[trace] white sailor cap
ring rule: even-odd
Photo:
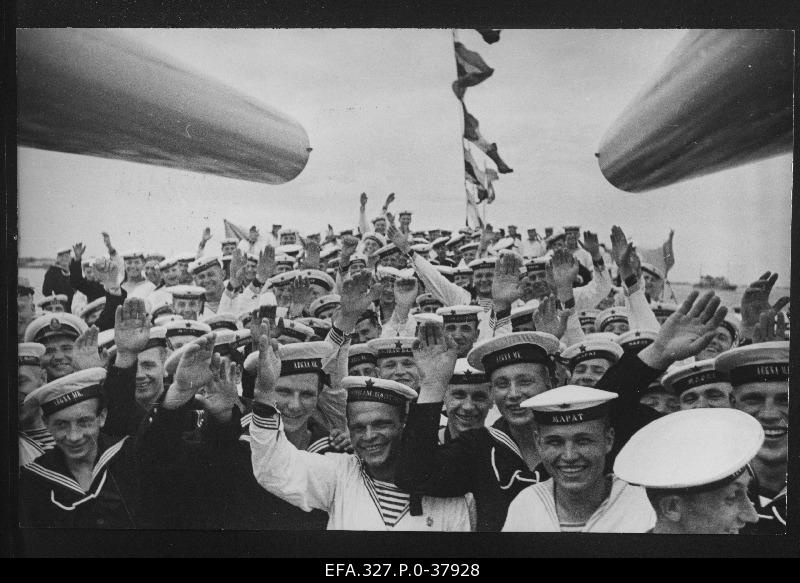
[[[757,382],[789,381],[789,341],[775,341],[753,344],[734,348],[724,352],[715,358],[715,364],[716,370],[726,377],[733,386]]]
[[[188,270],[192,275],[196,275],[215,266],[222,268],[223,266],[219,256],[208,256],[197,259],[188,266]]]
[[[457,275],[472,275],[473,271],[466,263],[462,258],[458,265],[456,266],[454,274]]]
[[[39,343],[31,342],[26,342],[22,343],[18,343],[18,366],[41,366],[40,358],[44,355],[46,350],[45,346]]]
[[[341,380],[342,387],[347,390],[347,403],[362,401],[382,403],[403,407],[418,397],[416,391],[401,383],[392,380],[361,376],[346,376]]]
[[[163,326],[166,330],[166,337],[170,346],[174,344],[174,338],[199,337],[212,331],[209,325],[204,323],[191,320],[179,319],[174,319],[164,323]]]
[[[479,246],[477,242],[470,242],[458,248],[459,253],[463,253],[466,251],[473,250],[473,249],[477,250],[478,246]]]
[[[85,320],[89,316],[102,310],[106,303],[106,296],[102,296],[88,303],[80,312],[78,316]]]
[[[302,318],[296,318],[296,321],[313,329],[316,337],[323,339],[326,337],[332,326],[331,320],[322,319],[315,317],[304,317]]]
[[[456,360],[453,374],[450,379],[449,385],[478,385],[487,384],[490,382],[487,374],[470,366],[466,358],[460,358]]]
[[[431,249],[431,244],[426,241],[418,239],[414,239],[415,242],[410,245],[410,249],[419,253],[428,253]]]
[[[452,281],[454,274],[455,276],[456,268],[445,265],[435,265],[436,270],[447,278],[448,280]]]
[[[239,240],[238,238],[234,237],[226,237],[222,239],[221,238],[220,243],[221,245],[232,244],[238,244]]]
[[[444,324],[450,323],[473,322],[478,322],[478,314],[482,313],[484,309],[479,306],[469,305],[454,305],[439,308],[436,312],[437,315],[441,316]]]
[[[337,307],[341,304],[341,296],[338,294],[328,294],[319,297],[310,304],[309,310],[316,319],[322,311]]]
[[[149,330],[149,338],[143,350],[147,350],[156,347],[167,348],[166,333],[166,328],[162,326],[152,326]]]
[[[327,259],[340,253],[341,249],[336,246],[329,246],[329,247],[322,249],[320,253],[320,259]]]
[[[376,222],[381,221],[386,221],[386,217],[382,215],[381,215],[374,217],[371,221],[373,224],[373,226]]]
[[[142,250],[138,249],[132,249],[121,253],[122,260],[127,260],[137,258],[145,259],[145,254]]]
[[[108,350],[115,345],[115,331],[113,328],[105,330],[99,332],[97,340],[98,350]]]
[[[468,266],[474,271],[478,269],[494,269],[497,261],[497,257],[491,256],[476,258],[468,263]]]
[[[377,268],[377,273],[380,280],[386,279],[393,280],[401,278],[401,271],[393,267],[378,265]]]
[[[325,376],[324,368],[337,355],[338,347],[328,341],[315,341],[301,343],[289,344],[279,346],[277,355],[281,362],[280,377],[310,373],[317,373]],[[260,351],[256,350],[249,354],[245,360],[243,366],[246,371],[253,372],[257,370]]]
[[[67,253],[71,253],[72,249],[72,248],[68,246],[63,246],[65,247],[58,248],[56,251],[56,256],[61,255]]]
[[[51,294],[35,302],[36,307],[44,309],[49,306],[55,303],[65,306],[68,300],[67,295],[63,294]]]
[[[25,330],[24,339],[25,342],[41,342],[48,338],[58,336],[65,336],[75,339],[89,328],[87,324],[80,318],[72,314],[64,312],[58,312],[56,313],[46,313],[38,317],[31,322]]]
[[[235,315],[231,313],[219,313],[203,318],[201,321],[209,325],[212,330],[215,331],[222,329],[230,330],[235,332],[238,328],[237,323],[237,319]]]
[[[567,362],[570,369],[574,369],[577,364],[584,361],[598,358],[607,360],[613,364],[617,362],[623,354],[623,348],[616,342],[604,339],[584,339],[584,341],[569,346],[566,350],[562,351],[560,357]]]
[[[285,318],[281,318],[282,325],[279,323],[280,336],[290,337],[305,342],[309,341],[315,334],[314,329],[296,321]]]
[[[276,255],[275,260],[275,265],[285,265],[290,267],[294,267],[295,262],[295,258],[291,257],[290,255],[284,254],[279,254],[281,255]]]
[[[316,285],[324,289],[329,292],[332,291],[335,286],[335,281],[325,272],[315,269],[302,269],[304,270],[299,270],[298,275],[306,278],[311,285]]]
[[[513,332],[509,334],[492,338],[474,346],[467,355],[468,362],[473,368],[484,371],[490,376],[495,370],[508,365],[522,363],[541,363],[549,366],[552,362],[551,357],[559,351],[559,340],[551,334],[542,332]]]
[[[449,248],[463,241],[465,237],[463,233],[456,233],[449,237],[449,238],[446,244]]]
[[[377,366],[377,357],[375,351],[365,343],[349,346],[348,353],[348,367],[358,366],[357,365],[369,363]]]
[[[597,316],[600,314],[601,310],[597,309],[587,309],[578,311],[577,316],[581,325],[595,325]]]
[[[25,399],[25,403],[35,403],[40,407],[44,416],[48,416],[54,413],[86,400],[100,397],[106,376],[106,369],[99,367],[93,367],[75,372],[45,384],[30,393]]]
[[[552,243],[559,239],[564,238],[566,234],[564,230],[560,228],[556,228],[558,229],[554,229],[553,233],[544,240],[548,243]]]
[[[663,270],[650,263],[646,262],[641,262],[641,270],[647,273],[652,276],[660,279],[664,279],[665,275]]]
[[[280,287],[285,286],[291,284],[294,279],[301,273],[297,270],[292,270],[282,273],[278,274],[269,278],[266,283],[266,288],[276,287]]]
[[[157,326],[166,326],[167,323],[171,322],[180,321],[181,323],[185,319],[181,316],[173,313],[169,313],[153,318],[153,324]]]
[[[250,328],[244,328],[235,330],[236,338],[234,345],[234,349],[241,350],[245,347],[251,344],[252,340],[252,334]]]
[[[360,253],[353,253],[350,258],[350,264],[357,263],[361,263],[365,266],[367,262],[367,258],[364,254]]]
[[[610,402],[618,397],[617,393],[576,385],[564,385],[541,393],[522,402],[520,406],[532,409],[535,421],[541,425],[570,425],[599,419],[609,414]]]
[[[661,379],[661,384],[668,389],[679,395],[689,389],[710,384],[721,382],[728,382],[726,378],[716,370],[714,359],[706,359],[687,364],[674,366],[668,369]]]
[[[281,245],[276,248],[276,254],[280,254],[292,256],[296,257],[303,249],[303,246],[300,244],[288,244],[284,245]]]
[[[369,232],[362,237],[362,241],[366,241],[367,239],[371,239],[375,241],[380,247],[386,246],[386,240],[384,236],[379,233],[375,232]]]
[[[294,234],[298,233],[297,229],[289,227],[284,227],[279,230],[278,235]]]
[[[409,337],[398,336],[396,337],[385,337],[373,339],[367,342],[367,346],[374,350],[378,359],[398,357],[413,357],[412,348],[416,337]]]
[[[629,483],[651,489],[678,491],[685,494],[718,489],[730,483],[746,471],[748,464],[758,452],[764,440],[764,432],[759,422],[749,414],[730,408],[699,408],[675,412],[650,422],[632,436],[616,456],[613,471],[616,476]]]
[[[444,322],[442,316],[438,315],[434,313],[418,312],[409,316],[416,322],[417,328],[421,325],[428,322],[432,322],[441,326]]]
[[[401,252],[397,248],[394,243],[390,243],[378,249],[373,254],[382,259],[394,254]]]
[[[634,329],[620,335],[616,338],[616,342],[621,346],[625,353],[638,353],[647,346],[653,343],[658,335],[658,331],[639,329]]]
[[[196,260],[196,252],[190,252],[186,251],[180,253],[175,256],[176,261],[180,263],[190,263]]]
[[[421,307],[427,305],[435,305],[442,306],[443,302],[438,298],[431,293],[423,293],[418,295],[415,301],[416,305]]]
[[[403,211],[399,212],[398,216],[400,217],[403,216],[411,216],[413,212],[406,210]]]
[[[506,237],[501,239],[490,248],[490,251],[497,254],[502,250],[510,249],[514,246],[515,240],[513,237]]]
[[[165,288],[165,291],[171,294],[173,300],[178,299],[205,299],[205,290],[203,287],[192,285],[186,285],[182,284],[180,285],[172,286]]]
[[[82,267],[86,267],[88,265],[93,265],[96,258],[97,257],[91,256],[93,257],[89,257],[82,259],[81,263]]]
[[[512,309],[510,315],[512,329],[517,326],[533,322],[534,315],[539,307],[539,300],[533,299],[527,302],[523,305]]]
[[[731,311],[727,313],[721,325],[725,327],[731,334],[733,341],[733,345],[735,346],[740,337],[741,331],[740,333],[741,322],[738,316]]]
[[[244,254],[245,256],[246,261],[249,261],[254,263],[258,263],[259,259],[259,256],[255,254],[248,252]]]
[[[608,308],[599,313],[596,318],[595,323],[596,330],[599,332],[603,332],[604,327],[613,323],[620,322],[629,323],[630,313],[627,307],[615,306],[614,307]]]
[[[651,302],[650,307],[657,319],[666,319],[679,309],[680,306],[677,303],[662,301]]]
[[[159,263],[160,270],[164,271],[172,267],[178,263],[178,257],[171,257],[165,259]]]
[[[580,230],[580,226],[578,225],[567,225],[569,226],[564,226],[563,229],[565,233],[572,232],[579,232]]]
[[[446,244],[450,239],[450,237],[446,236],[440,236],[432,241],[431,246],[431,248],[435,248],[442,245]]]

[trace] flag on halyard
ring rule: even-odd
[[[453,84],[452,88],[458,99],[462,99],[465,93],[467,87],[475,86],[483,81],[492,75],[494,70],[486,64],[478,53],[468,50],[461,42],[455,42],[454,46],[456,61],[458,78]]]
[[[462,105],[464,116],[464,138],[473,143],[493,161],[497,165],[498,171],[502,174],[513,172],[513,169],[508,166],[501,158],[498,152],[496,143],[489,143],[480,133],[478,120],[468,112],[462,101]]]

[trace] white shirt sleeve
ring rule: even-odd
[[[605,267],[601,269],[594,267],[592,280],[587,285],[573,289],[576,310],[592,309],[610,293],[612,286],[611,278],[608,271]]]
[[[630,318],[629,325],[631,330],[637,329],[657,331],[660,329],[660,325],[654,313],[648,304],[643,287],[640,283],[628,296],[626,293],[626,304],[630,312]]]
[[[426,291],[433,294],[436,298],[443,302],[444,306],[463,305],[471,304],[471,296],[469,292],[454,283],[449,281],[428,261],[418,253],[413,253],[413,260],[414,269],[424,283]]]

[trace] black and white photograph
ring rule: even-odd
[[[786,536],[788,474],[795,31],[781,28],[181,28],[175,27],[16,27],[17,377],[16,517],[20,530],[210,532],[383,532],[405,537],[445,533],[546,534],[574,546],[581,534]],[[402,563],[382,575],[421,575]],[[437,565],[471,577],[476,566]]]

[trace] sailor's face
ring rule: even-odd
[[[143,409],[149,409],[163,390],[164,368],[164,358],[166,349],[159,347],[153,347],[139,353],[137,360],[137,371],[135,379],[135,393],[137,402]]]
[[[465,263],[468,264],[475,259],[476,251],[477,250],[471,249],[467,249],[469,250],[464,250],[462,253],[462,257]]]
[[[394,302],[394,289],[395,283],[394,279],[390,278],[384,278],[380,281],[382,283],[380,301],[386,303],[390,303]]]
[[[296,243],[296,235],[293,233],[285,233],[280,235],[280,245],[288,245]]]
[[[223,290],[224,272],[222,268],[218,265],[215,265],[202,271],[194,276],[196,285],[203,287],[206,291],[206,298],[217,298],[221,296]]]
[[[375,221],[374,226],[375,233],[376,232],[385,235],[386,229],[386,221],[382,219]]]
[[[379,243],[375,239],[371,238],[366,238],[363,243],[363,250],[365,255],[369,257],[371,255],[380,248]]]
[[[660,298],[663,291],[664,283],[662,279],[644,271],[642,272],[645,284],[645,293],[651,298]]]
[[[523,302],[527,302],[537,297],[534,291],[534,285],[532,280],[526,276],[520,277],[520,283],[521,299]]]
[[[679,399],[680,407],[682,410],[699,408],[730,408],[734,407],[733,389],[730,383],[726,382],[717,382],[690,388],[681,393]]]
[[[221,244],[221,255],[232,255],[237,247],[236,243],[229,242]]]
[[[351,261],[348,270],[350,277],[353,277],[365,270],[365,265],[363,261]]]
[[[52,303],[44,305],[45,310],[54,313],[63,313],[65,310],[64,305],[57,301],[50,302]]]
[[[98,399],[88,399],[51,414],[45,420],[48,430],[52,435],[56,445],[68,460],[74,462],[94,460],[97,450],[97,444],[101,429],[105,422],[106,414],[105,410],[98,412]]]
[[[35,305],[33,300],[33,296],[25,295],[17,295],[18,317],[18,327],[22,328],[22,332],[24,332],[24,328],[33,320],[35,313]]]
[[[278,264],[275,269],[275,273],[278,274],[287,272],[292,270],[292,266],[291,265],[283,264]]]
[[[41,357],[41,364],[47,375],[49,382],[75,372],[73,361],[74,339],[66,336],[52,336],[42,341],[46,348],[45,354]]]
[[[137,279],[141,277],[143,266],[143,260],[139,257],[132,258],[126,259],[124,261],[125,266],[125,270],[128,277],[132,279]]]
[[[327,306],[318,310],[317,314],[314,317],[325,320],[331,320],[334,313],[338,308],[339,304],[334,303]]]
[[[594,358],[585,360],[577,363],[573,369],[570,380],[571,384],[593,388],[605,374],[612,364],[607,359],[601,358]]]
[[[610,332],[619,335],[629,331],[630,327],[627,321],[617,321],[611,323],[605,324],[602,328],[601,332]]]
[[[364,376],[376,378],[378,377],[377,369],[375,365],[369,362],[359,364],[349,367],[348,372],[348,376]]]
[[[717,328],[714,338],[711,343],[700,353],[696,356],[696,360],[701,360],[713,358],[730,349],[733,344],[733,337],[729,329],[723,325]]]
[[[753,416],[760,422],[765,433],[765,441],[756,457],[766,463],[779,464],[786,463],[788,452],[788,393],[789,385],[788,381],[771,381],[748,383],[734,387],[735,407]]]
[[[555,251],[564,249],[566,244],[565,239],[566,238],[560,238],[552,243],[551,248]]]
[[[378,470],[390,467],[395,461],[402,437],[403,425],[402,415],[398,406],[384,403],[357,401],[347,404],[347,421],[351,442],[355,452],[369,469]]]
[[[183,284],[189,284],[193,282],[193,277],[188,271],[188,262],[178,262],[179,274],[179,279],[178,283]]]
[[[758,519],[758,515],[752,503],[747,496],[747,489],[752,476],[747,471],[732,483],[712,491],[681,496],[681,514],[680,521],[684,534],[737,534],[748,523],[755,523]]]
[[[306,373],[302,374],[280,377],[274,390],[276,407],[280,412],[286,431],[296,431],[306,427],[308,421],[316,407],[319,394],[319,376],[315,373]]]
[[[166,286],[171,286],[178,285],[180,281],[181,273],[181,267],[177,264],[175,264],[166,269],[162,274],[164,281]]]
[[[380,336],[380,328],[370,319],[364,319],[356,324],[354,331],[357,336],[357,340],[353,340],[353,344],[365,343]],[[378,376],[376,374],[370,376]]]
[[[494,269],[486,268],[475,269],[473,276],[474,286],[476,291],[479,295],[486,296],[491,294],[492,290],[492,284],[494,276]]]
[[[156,286],[160,284],[161,275],[160,270],[156,262],[148,262],[145,266],[145,274],[146,278]]]
[[[399,220],[400,225],[403,226],[407,226],[410,224],[411,220],[411,216],[409,215],[400,215]]]
[[[581,423],[564,425],[539,425],[536,432],[536,441],[543,464],[559,488],[573,492],[581,492],[603,479],[606,456],[613,448],[614,432],[603,419],[598,419]]]
[[[69,267],[70,261],[71,256],[69,252],[58,254],[56,260],[56,264],[63,269],[67,269]]]
[[[245,265],[244,273],[244,277],[246,282],[250,282],[255,278],[257,270],[257,261],[248,260]]]
[[[531,409],[519,405],[525,400],[552,388],[552,384],[547,367],[543,364],[535,363],[517,363],[502,367],[492,372],[491,377],[492,397],[501,415],[512,425],[527,425],[533,421],[533,413]]]
[[[639,398],[639,403],[653,409],[663,415],[669,414],[680,410],[680,406],[677,398],[672,394],[665,392],[651,392],[643,395]]]
[[[456,436],[465,431],[482,427],[492,405],[491,390],[488,383],[473,385],[449,385],[445,398],[444,403],[448,421],[448,425]]]
[[[248,234],[248,239],[250,243],[255,243],[258,239],[259,233],[256,229],[251,229]]]
[[[461,288],[465,288],[469,286],[471,282],[471,274],[456,274],[454,277],[454,283]]]
[[[568,249],[573,249],[577,248],[578,233],[571,231],[566,233],[565,238],[565,244]]]
[[[418,390],[420,376],[420,372],[413,358],[409,356],[399,356],[395,357],[386,357],[378,359],[378,368],[381,378],[399,382],[415,390]]]
[[[89,281],[96,281],[97,277],[96,272],[92,264],[87,264],[82,266],[83,273],[83,277]]]
[[[173,300],[173,312],[178,315],[187,320],[198,320],[201,313],[202,313],[204,301],[202,298],[178,298]]]
[[[478,323],[474,322],[464,322],[448,323],[444,325],[444,334],[454,340],[458,346],[458,350],[457,354],[459,358],[464,358],[472,348],[478,336]]]
[[[584,322],[581,322],[581,327],[584,333],[584,334],[588,334],[596,332],[595,320],[591,319],[593,320],[588,320]]]

